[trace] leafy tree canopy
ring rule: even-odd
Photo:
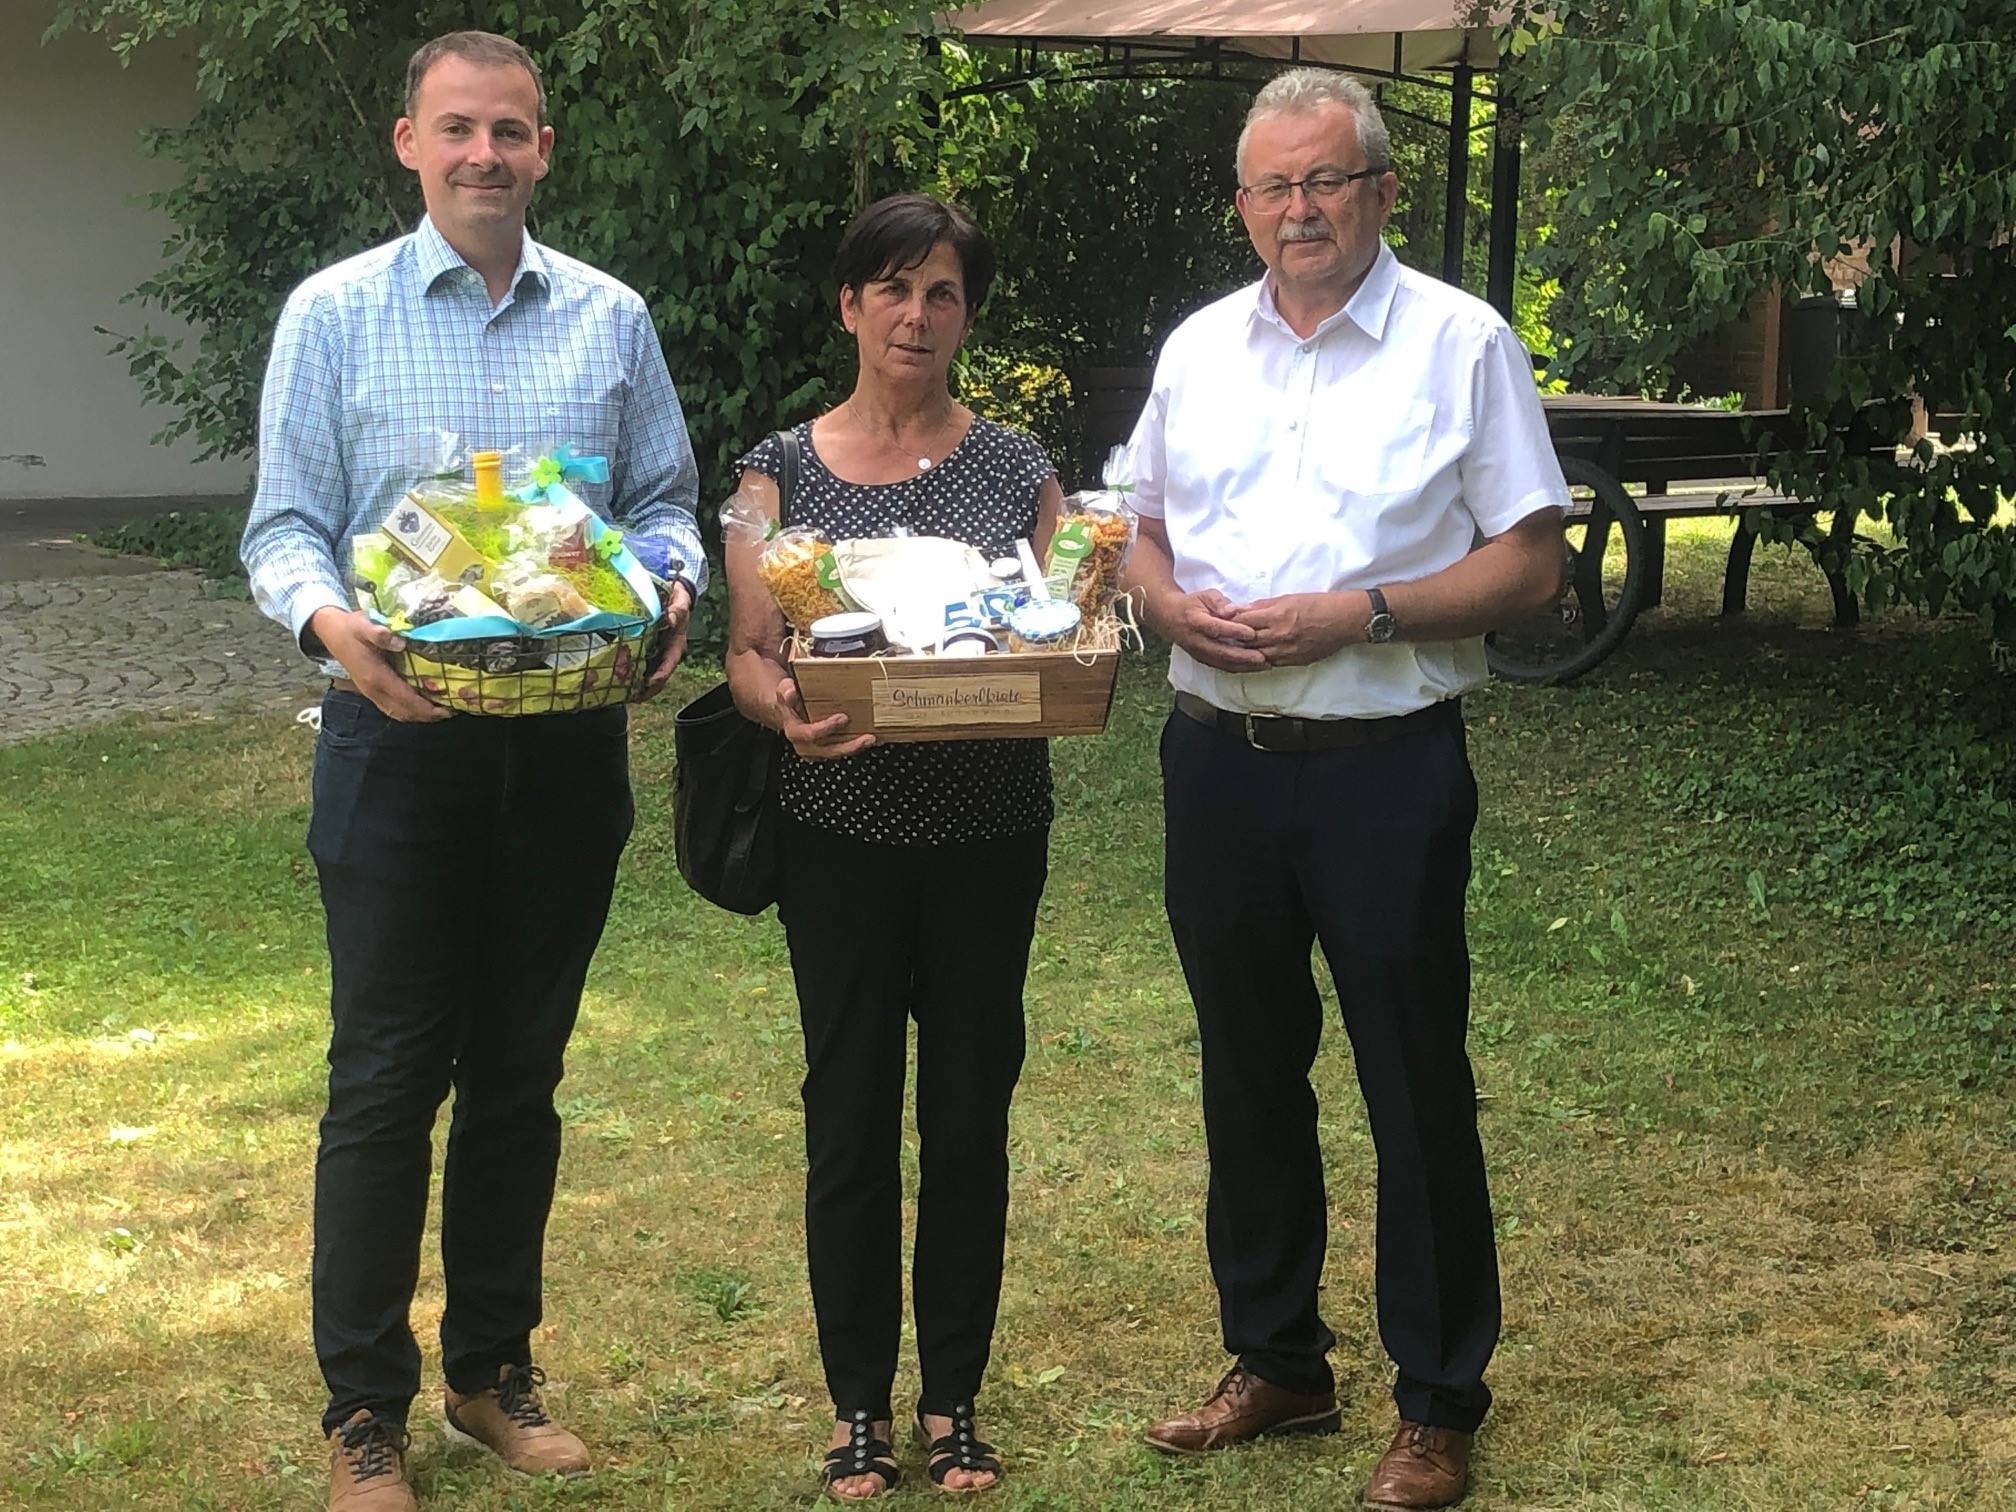
[[[1778,485],[1887,516],[1896,544],[1880,551],[1866,541],[1850,572],[1875,607],[1897,595],[1936,611],[1948,605],[1984,615],[2002,637],[2016,641],[2016,538],[2000,508],[2016,486],[2016,140],[2006,119],[2016,55],[2016,14],[2005,0],[1548,0],[1525,9],[1508,33],[1531,131],[1560,188],[1539,268],[1576,293],[1553,312],[1563,344],[1553,368],[1587,386],[1663,388],[1685,344],[1735,318],[1760,291],[1827,292],[1837,272],[1857,280],[1861,334],[1833,367],[1827,394],[1797,412],[1807,439],[1818,442],[1869,402],[1891,401],[1878,418],[1902,441],[1909,427],[1909,394],[1972,417],[1946,426],[1968,439],[1946,450],[1921,441],[1901,466],[1777,454],[1772,473]]]
[[[249,452],[272,322],[287,291],[311,270],[406,230],[422,212],[417,187],[389,150],[406,56],[424,38],[476,26],[516,36],[542,61],[558,132],[555,166],[534,207],[534,234],[621,277],[645,294],[666,344],[711,491],[727,488],[731,460],[760,432],[813,411],[845,377],[853,354],[838,337],[826,270],[846,216],[870,195],[919,186],[966,201],[997,240],[1002,275],[959,374],[968,396],[998,417],[1030,426],[1072,476],[1085,471],[1065,373],[1148,361],[1178,320],[1259,270],[1232,208],[1232,147],[1253,86],[1208,80],[1084,83],[1064,56],[1048,80],[999,92],[1007,55],[932,37],[928,6],[711,0],[681,7],[631,0],[66,0],[53,28],[97,31],[123,53],[158,36],[189,35],[199,47],[202,106],[186,128],[152,133],[147,145],[182,171],[159,202],[175,227],[163,271],[139,290],[140,301],[189,320],[201,333],[192,350],[141,330],[120,342],[148,398],[173,411],[162,438],[193,436],[207,456]],[[1440,252],[1444,142],[1405,114],[1441,108],[1425,91],[1396,85],[1395,158],[1406,190],[1391,235],[1405,256],[1432,268]],[[1471,219],[1481,281],[1483,206]]]
[[[164,270],[140,290],[141,299],[195,323],[203,334],[192,352],[143,331],[122,344],[149,398],[175,411],[163,436],[193,435],[208,456],[249,452],[272,325],[287,292],[313,269],[409,230],[423,212],[417,184],[390,151],[407,56],[425,38],[460,27],[494,30],[518,39],[540,60],[558,133],[554,169],[533,208],[533,234],[618,276],[643,294],[669,350],[709,493],[725,488],[731,459],[760,433],[814,408],[839,360],[827,273],[840,226],[857,203],[928,172],[929,101],[943,79],[911,33],[926,7],[813,0],[718,0],[675,6],[640,0],[71,0],[53,26],[102,32],[122,52],[161,36],[188,35],[198,43],[202,105],[187,127],[152,133],[149,150],[180,165],[182,180],[158,199],[175,226]]]

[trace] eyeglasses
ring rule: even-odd
[[[1379,177],[1389,170],[1382,168],[1368,168],[1353,172],[1322,171],[1298,180],[1271,178],[1240,187],[1256,210],[1270,211],[1285,208],[1296,188],[1301,188],[1310,200],[1325,202],[1336,200],[1356,180]]]

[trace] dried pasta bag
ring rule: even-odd
[[[1121,576],[1138,528],[1137,517],[1118,492],[1101,491],[1075,494],[1064,500],[1056,531],[1051,540],[1044,579],[1053,597],[1070,600],[1081,610],[1088,625],[1106,611],[1121,591]]]
[[[835,565],[834,543],[821,531],[811,527],[794,527],[778,531],[767,543],[758,564],[759,575],[794,629],[806,630],[815,619],[856,608],[844,591]]]
[[[1106,489],[1076,493],[1064,499],[1057,529],[1051,540],[1043,578],[1053,598],[1068,599],[1079,607],[1088,626],[1106,612],[1121,590],[1121,577],[1138,529],[1138,516],[1126,501],[1128,464],[1125,447],[1114,447],[1104,468]]]
[[[790,626],[804,633],[815,619],[861,607],[846,597],[834,559],[834,542],[815,527],[782,528],[753,500],[738,491],[725,502],[720,513],[724,542],[731,546],[759,545],[758,574]]]

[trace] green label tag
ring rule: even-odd
[[[1091,533],[1085,525],[1075,522],[1060,527],[1052,538],[1044,580],[1053,598],[1068,598],[1079,566],[1092,549]]]
[[[833,593],[847,610],[858,610],[860,606],[847,591],[842,579],[834,553],[829,549],[819,553],[815,561],[815,572],[820,586]]]

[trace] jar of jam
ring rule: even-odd
[[[1009,617],[1009,649],[1016,653],[1070,650],[1080,630],[1082,615],[1077,606],[1067,600],[1033,599],[1013,610]]]
[[[819,657],[871,656],[885,652],[890,648],[880,615],[863,612],[846,612],[825,616],[814,621],[809,628],[810,654]]]

